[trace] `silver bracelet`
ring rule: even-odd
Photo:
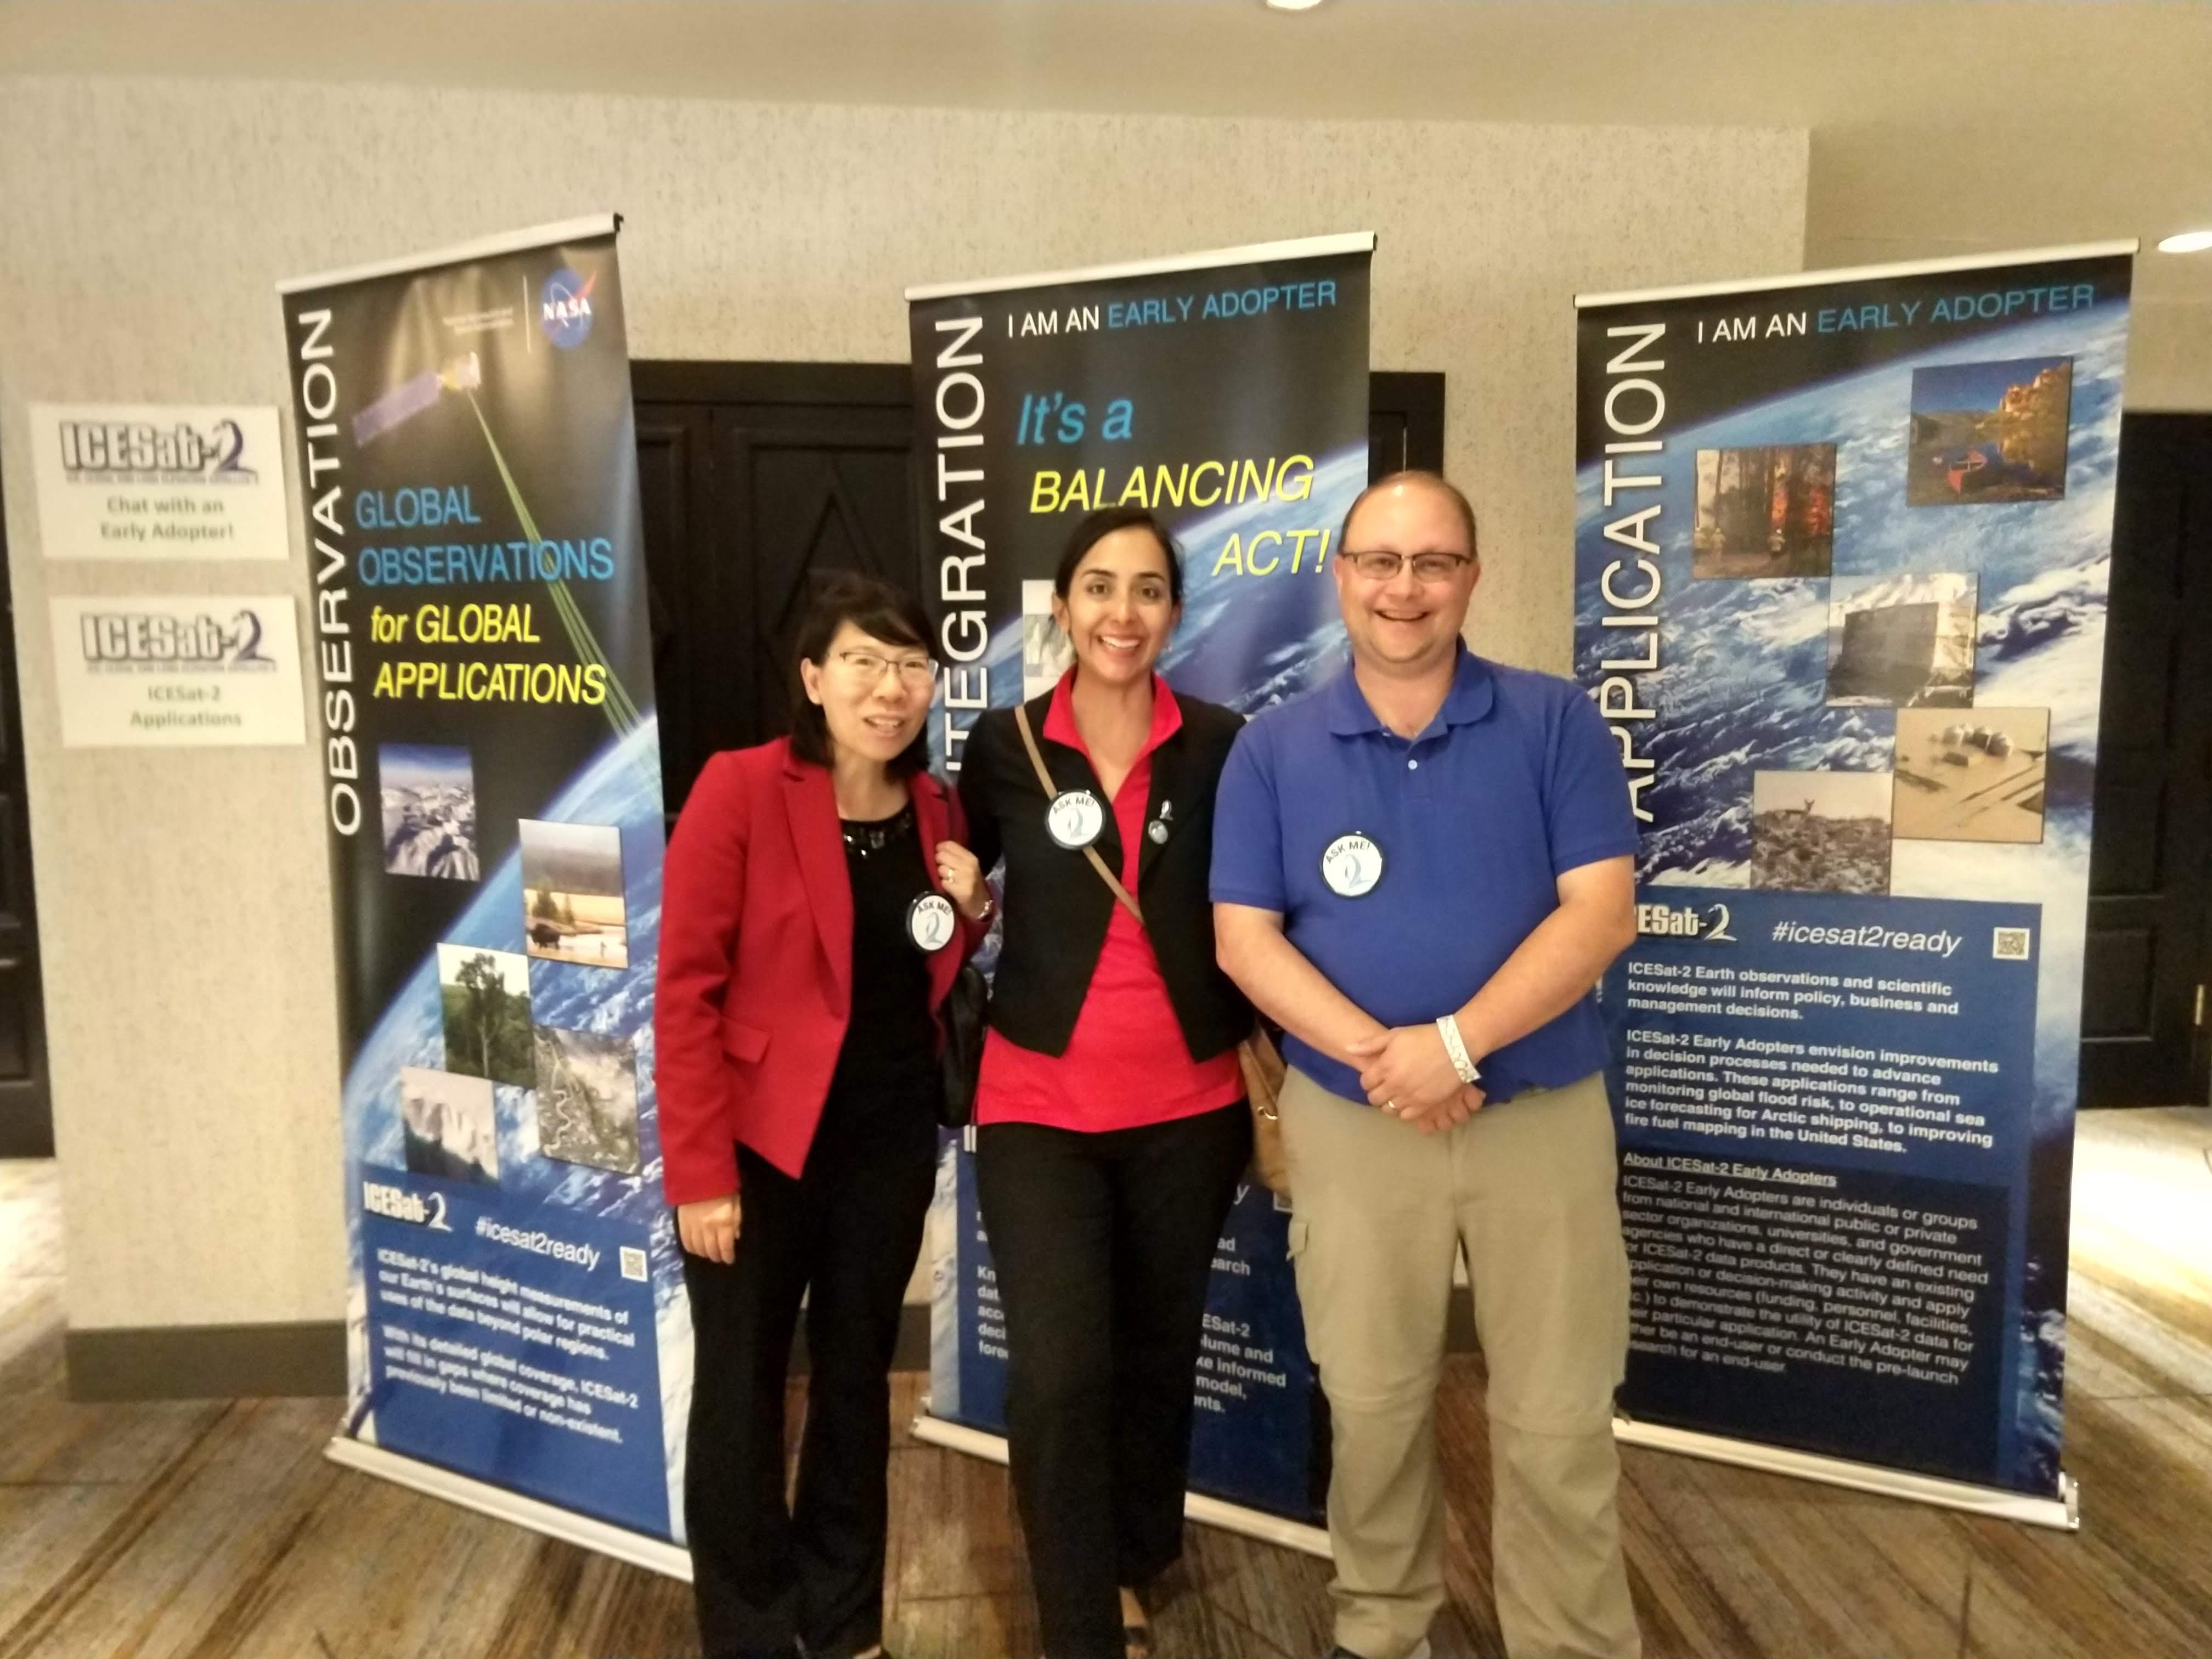
[[[1437,1018],[1435,1023],[1455,1070],[1463,1084],[1473,1085],[1480,1079],[1479,1070],[1469,1054],[1457,1024],[1455,1013]]]

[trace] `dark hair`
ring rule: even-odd
[[[1466,530],[1469,555],[1480,559],[1475,514],[1468,497],[1455,485],[1437,472],[1423,469],[1404,469],[1389,473],[1370,483],[1355,499],[1346,512],[1339,532],[1338,550],[1340,555],[1348,546],[1349,526],[1361,506],[1373,495],[1387,487],[1405,483],[1419,483],[1444,495],[1456,509]]]
[[[1136,507],[1118,507],[1095,511],[1079,522],[1073,531],[1054,574],[1054,592],[1062,601],[1067,598],[1076,570],[1087,553],[1106,536],[1125,528],[1141,527],[1150,532],[1160,545],[1167,563],[1171,602],[1179,606],[1183,601],[1183,580],[1180,556],[1172,537],[1149,510]]]
[[[846,623],[886,643],[918,648],[939,661],[927,614],[914,596],[894,585],[858,573],[837,572],[818,584],[799,629],[791,670],[791,750],[798,758],[827,767],[832,761],[831,743],[823,708],[807,696],[799,665],[807,661],[823,667],[830,642]],[[926,769],[928,761],[927,722],[923,730],[888,766],[894,777],[910,777]]]

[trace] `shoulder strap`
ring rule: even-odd
[[[1014,718],[1029,758],[1046,799],[1049,801],[1059,793],[1048,770],[1027,717],[1025,706],[1018,703],[1014,708]],[[1090,864],[1140,927],[1144,924],[1144,916],[1138,901],[1118,879],[1092,844],[1082,849]]]

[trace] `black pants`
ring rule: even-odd
[[[1013,1486],[1025,1534],[1047,1659],[1120,1659],[1124,1651],[1117,1585],[1144,1586],[1179,1557],[1200,1326],[1217,1237],[1251,1152],[1249,1108],[1237,1105],[1157,1125],[1091,1134],[1020,1122],[985,1125],[978,1130],[978,1192],[1008,1331],[1007,1417]]]
[[[892,1097],[830,1097],[800,1178],[794,1180],[740,1146],[741,1225],[732,1264],[683,1255],[695,1335],[695,1376],[690,1419],[685,1503],[696,1609],[705,1659],[786,1659],[803,1640],[810,1655],[853,1654],[880,1640],[886,1526],[890,1412],[888,1375],[896,1346],[902,1298],[917,1257],[935,1179],[934,1083]],[[811,1376],[794,1502],[787,1509],[784,1408],[790,1351],[803,1293]]]

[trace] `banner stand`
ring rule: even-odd
[[[1298,1551],[1324,1559],[1334,1559],[1326,1530],[1200,1493],[1186,1492],[1184,1514],[1191,1521]],[[929,1401],[925,1396],[921,1410],[909,1426],[915,1439],[1004,1465],[1009,1461],[1006,1438],[929,1414]]]
[[[2060,1497],[2045,1498],[1877,1466],[1617,1417],[1613,1425],[1616,1442],[1841,1487],[2068,1532],[2080,1530],[2078,1486],[2069,1475],[2059,1474]]]
[[[957,775],[973,719],[1051,692],[1073,659],[1053,616],[1053,573],[1071,526],[1099,507],[1139,506],[1158,514],[1185,557],[1184,613],[1158,665],[1177,694],[1248,714],[1311,689],[1342,661],[1343,637],[1328,557],[1346,511],[1370,480],[1367,410],[1371,234],[1363,231],[1038,274],[908,288],[918,455],[937,457],[918,495],[918,542],[938,580],[933,599],[947,664],[931,722],[932,753]],[[1289,1257],[1287,1205],[1248,1177],[1219,1227],[1194,1371],[1188,1489],[1190,1516],[1324,1557],[1325,1435]],[[1009,1330],[979,1206],[971,1135],[945,1137],[931,1220],[932,1380],[921,1439],[1002,1462]],[[1146,839],[1170,859],[1187,857],[1191,841],[1170,837],[1201,808],[1163,800]],[[988,975],[995,946],[986,941],[977,962]]]
[[[684,1547],[603,1522],[372,1444],[340,1435],[328,1442],[324,1454],[331,1462],[487,1516],[686,1583],[692,1582],[691,1555]]]

